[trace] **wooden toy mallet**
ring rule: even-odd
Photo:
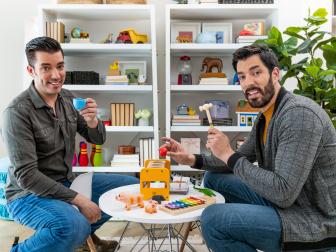
[[[209,109],[213,107],[213,104],[211,103],[206,104],[208,103],[205,104],[201,106],[199,106],[199,110],[201,111],[205,111],[209,122],[210,127],[212,128],[214,127],[211,116],[209,110]]]

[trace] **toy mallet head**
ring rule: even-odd
[[[214,127],[211,116],[209,110],[209,109],[213,107],[213,104],[211,103],[207,103],[209,104],[205,104],[201,106],[199,106],[199,110],[201,111],[205,111],[209,122],[210,127]]]

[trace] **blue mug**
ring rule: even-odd
[[[81,110],[85,108],[86,104],[86,99],[80,98],[73,98],[73,104],[75,109],[77,110]]]

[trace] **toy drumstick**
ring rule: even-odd
[[[199,110],[201,111],[205,111],[209,122],[210,127],[212,128],[214,127],[211,116],[209,110],[209,109],[213,107],[213,104],[211,103],[207,103],[209,104],[205,104],[201,106],[199,106]]]

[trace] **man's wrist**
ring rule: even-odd
[[[99,123],[97,118],[93,118],[95,119],[89,122],[87,122],[89,128],[96,128],[98,126],[98,122]]]
[[[191,154],[189,154],[188,159],[188,165],[190,166],[194,166],[196,161],[196,159],[195,155]]]
[[[230,150],[221,155],[220,159],[221,159],[226,165],[229,159],[235,152],[231,149]]]

